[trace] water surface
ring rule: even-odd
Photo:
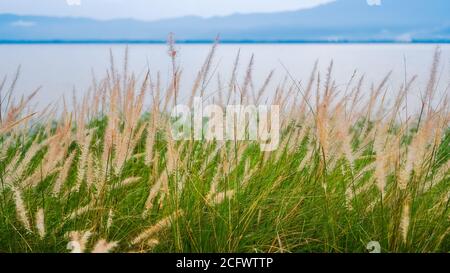
[[[393,72],[389,86],[394,91],[404,82],[405,78],[417,74],[419,78],[411,93],[412,97],[418,99],[426,84],[428,77],[435,45],[431,44],[223,44],[218,47],[213,66],[214,73],[209,87],[212,92],[216,88],[217,74],[221,75],[223,82],[227,82],[236,55],[240,49],[240,81],[244,78],[245,71],[251,56],[254,55],[253,79],[256,88],[261,85],[268,73],[274,69],[275,74],[271,85],[272,89],[286,77],[286,68],[296,80],[306,82],[315,61],[318,60],[321,73],[325,76],[330,60],[334,61],[334,76],[338,85],[345,85],[355,70],[360,75],[365,75],[366,88],[373,82],[379,82],[389,71]],[[66,95],[71,95],[74,89],[79,97],[87,90],[92,81],[93,74],[99,79],[103,77],[110,64],[109,49],[113,52],[117,69],[121,70],[123,66],[123,57],[126,45],[122,44],[5,44],[0,46],[0,76],[7,75],[10,79],[19,65],[21,66],[21,73],[17,88],[17,94],[28,94],[41,85],[42,88],[36,100],[41,106],[54,102]],[[171,70],[170,59],[167,53],[167,46],[162,44],[131,44],[129,48],[129,69],[141,78],[149,68],[153,76],[160,70],[163,83],[167,84]],[[177,44],[178,53],[177,60],[183,71],[181,84],[184,97],[188,94],[196,74],[205,59],[211,46],[206,44]],[[439,70],[441,91],[450,81],[450,44],[439,45],[443,54]]]

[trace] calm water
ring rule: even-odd
[[[287,74],[284,66],[288,69],[290,74],[298,80],[307,81],[315,60],[319,60],[319,68],[324,76],[330,61],[334,61],[334,74],[337,84],[345,85],[356,69],[360,75],[365,74],[367,86],[372,82],[379,82],[389,71],[393,70],[393,77],[389,84],[389,89],[396,90],[404,80],[405,72],[408,77],[415,74],[419,76],[417,83],[412,92],[412,97],[418,98],[421,90],[423,90],[427,80],[434,50],[437,45],[425,44],[415,44],[411,45],[401,44],[227,44],[219,46],[213,65],[216,74],[220,73],[224,83],[227,82],[237,51],[241,51],[240,81],[244,76],[246,67],[253,53],[255,58],[253,75],[255,87],[258,88],[271,70],[276,70],[272,86],[280,83]],[[90,85],[93,73],[99,78],[103,77],[110,64],[109,49],[111,49],[116,59],[116,67],[122,69],[125,45],[60,44],[46,45],[0,45],[0,76],[12,77],[17,67],[21,64],[21,76],[17,88],[19,94],[28,94],[41,85],[42,89],[36,100],[41,107],[62,98],[63,94],[70,95],[75,88],[77,94],[83,94]],[[154,76],[159,70],[165,84],[171,68],[166,45],[140,45],[129,45],[129,70],[142,77],[148,67]],[[188,94],[196,74],[208,53],[211,45],[178,45],[178,61],[183,70],[182,85],[182,93]],[[440,69],[440,86],[443,91],[450,81],[450,45],[440,45],[442,52],[442,59]],[[209,89],[216,89],[217,78],[215,76]]]

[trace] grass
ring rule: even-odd
[[[0,252],[339,252],[367,252],[366,245],[372,241],[379,241],[383,252],[450,252],[449,172],[450,141],[448,96],[438,97],[439,48],[435,54],[428,83],[422,95],[422,108],[416,113],[405,113],[405,101],[412,92],[415,78],[408,79],[397,93],[388,92],[389,75],[380,83],[369,90],[362,90],[362,80],[354,76],[346,87],[337,87],[332,78],[332,64],[324,77],[314,68],[305,87],[289,77],[274,91],[267,91],[270,78],[258,88],[252,84],[252,60],[240,84],[236,70],[240,61],[238,55],[230,80],[226,85],[219,80],[217,91],[207,98],[224,106],[231,103],[259,104],[265,99],[283,108],[280,147],[274,152],[263,152],[256,141],[175,141],[170,137],[168,112],[179,99],[181,70],[178,66],[176,50],[171,41],[169,48],[173,75],[170,86],[163,88],[158,74],[138,79],[125,68],[119,73],[112,59],[110,72],[101,82],[94,82],[90,92],[81,100],[74,99],[72,110],[64,105],[57,111],[51,107],[34,114],[27,106],[32,96],[15,101],[11,98],[17,78],[8,87],[5,80],[1,86],[0,123]],[[191,96],[205,95],[215,73],[211,71],[216,45],[214,45],[193,85]],[[144,106],[145,97],[150,98],[151,106]]]

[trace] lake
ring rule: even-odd
[[[325,76],[330,60],[334,61],[334,76],[338,85],[345,85],[356,69],[359,76],[365,74],[366,86],[373,82],[378,83],[391,69],[393,73],[389,86],[390,90],[397,90],[407,76],[418,75],[418,81],[411,93],[413,98],[417,100],[426,85],[433,56],[436,45],[432,44],[223,44],[218,47],[213,66],[215,73],[220,73],[224,82],[228,80],[236,54],[240,49],[241,59],[239,69],[242,82],[250,57],[254,54],[253,81],[257,89],[271,70],[275,71],[272,87],[280,83],[287,75],[286,69],[296,80],[307,81],[315,61],[318,60],[321,73]],[[0,77],[7,75],[10,79],[20,64],[21,68],[20,80],[17,85],[17,94],[28,94],[40,86],[43,86],[36,99],[40,106],[57,101],[65,94],[71,96],[73,90],[81,96],[88,88],[92,80],[92,73],[99,79],[103,77],[110,65],[109,50],[112,50],[117,68],[122,69],[126,45],[122,44],[2,44],[0,48]],[[141,78],[149,68],[153,76],[160,71],[163,82],[167,84],[171,70],[170,59],[167,52],[167,46],[163,44],[130,44],[129,49],[129,69]],[[180,91],[187,96],[192,85],[194,77],[205,59],[211,46],[207,44],[178,44],[177,60],[183,71]],[[441,44],[442,58],[439,70],[440,76],[440,86],[443,91],[450,81],[450,44]],[[215,76],[210,87],[214,89],[217,81]]]

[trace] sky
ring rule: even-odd
[[[205,17],[229,15],[235,13],[271,12],[293,10],[311,7],[321,4],[334,1],[335,0],[0,0],[0,13],[11,13],[25,15],[69,16],[79,16],[99,19],[132,18],[142,20],[154,20],[191,15],[195,15]]]

